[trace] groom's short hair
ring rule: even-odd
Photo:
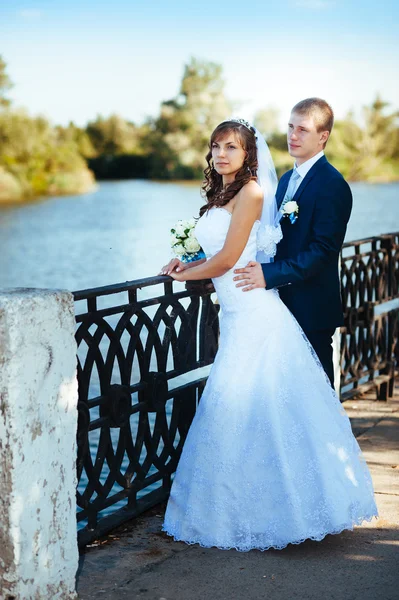
[[[331,132],[334,122],[334,114],[332,108],[325,100],[315,97],[311,98],[308,98],[299,102],[293,107],[292,112],[304,115],[312,115],[315,121],[316,127],[318,132],[325,131]]]

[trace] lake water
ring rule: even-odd
[[[196,216],[203,202],[200,196],[198,183],[165,183],[134,180],[99,184],[97,191],[81,196],[51,198],[28,205],[0,209],[0,287],[29,287],[60,288],[75,290],[104,285],[155,275],[171,255],[169,244],[169,230],[178,219]],[[399,230],[399,183],[375,185],[356,183],[351,185],[354,197],[354,206],[346,237],[347,241]]]

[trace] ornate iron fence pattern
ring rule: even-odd
[[[399,302],[399,233],[393,233],[347,243],[343,246],[341,260],[341,286],[345,323],[341,330],[341,398],[346,399],[372,388],[376,389],[378,399],[386,399],[393,394],[395,359],[397,353]]]
[[[84,545],[126,520],[167,498],[171,483],[171,475],[175,471],[184,441],[206,379],[195,375],[195,370],[213,362],[218,342],[218,305],[211,301],[212,286],[204,282],[182,291],[173,291],[174,284],[169,277],[155,277],[122,284],[74,293],[77,309],[83,303],[85,309],[77,314],[78,374],[79,392],[78,451],[77,466],[79,483],[77,492],[78,524],[85,523],[78,533],[80,545]],[[179,377],[194,371],[190,381],[180,382]]]
[[[168,277],[154,277],[100,288],[76,292],[79,396],[77,518],[79,526],[79,544],[83,545],[167,498],[183,444],[206,380],[206,375],[195,371],[213,362],[218,343],[218,305],[212,301],[212,282],[197,282],[183,288]],[[375,386],[378,399],[386,399],[393,391],[395,362],[398,358],[399,276],[399,232],[348,243],[343,246],[341,262],[341,279],[345,324],[341,329],[341,389],[344,400]]]

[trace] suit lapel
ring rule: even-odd
[[[284,181],[279,185],[276,193],[276,197],[277,209],[280,209],[281,205],[286,193],[291,175],[292,174],[292,170],[286,173],[287,176]]]
[[[325,156],[322,156],[312,167],[308,172],[301,182],[292,200],[298,201],[305,189],[308,184],[313,178],[321,167],[328,162]],[[286,173],[286,177],[279,185],[276,193],[276,197],[277,209],[279,210],[286,193],[291,175],[293,170],[292,169]]]
[[[317,173],[321,166],[328,162],[325,156],[322,156],[312,167],[308,172],[301,182],[293,198],[293,200],[297,202],[308,184],[313,178]],[[288,188],[288,183],[287,186]]]

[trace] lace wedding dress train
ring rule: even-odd
[[[313,350],[296,321],[274,290],[256,289],[245,293],[235,286],[233,270],[213,280],[221,308],[219,349],[185,443],[172,486],[162,529],[176,540],[224,549],[233,548],[239,550],[283,548],[288,544],[297,544],[307,539],[320,540],[330,533],[338,533],[377,515],[370,473],[351,429],[350,423]],[[213,208],[197,222],[196,234],[208,258],[220,250],[224,243],[232,215],[225,209]],[[245,266],[249,260],[255,260],[260,222],[255,222],[243,253],[235,268]]]

